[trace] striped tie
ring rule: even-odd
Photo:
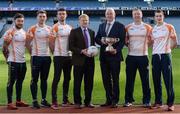
[[[108,23],[107,23],[106,27],[107,25],[106,30],[106,35],[107,37],[109,32],[110,26],[112,24]]]

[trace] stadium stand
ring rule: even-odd
[[[0,21],[0,47],[2,45],[3,39],[2,41],[1,37],[3,33],[1,32],[4,24],[6,24],[2,21]]]
[[[14,7],[18,7],[23,8],[21,7],[28,8],[47,8],[45,7],[54,8],[55,6],[55,1],[53,0],[14,0],[13,8]],[[78,7],[83,8],[90,7],[88,8],[98,7],[102,7],[102,4],[101,4],[95,0],[69,0],[71,1],[65,0],[61,0],[60,4],[60,7],[69,7],[73,8],[73,7],[77,8]],[[148,7],[147,3],[143,2],[143,0],[109,0],[106,6],[110,7],[114,7],[129,8],[137,6],[140,7]],[[156,1],[152,3],[153,7],[165,7],[163,8],[175,7],[180,8],[180,0],[154,0]],[[94,29],[96,32],[98,28],[97,24],[98,26],[101,22],[101,18],[104,16],[104,12],[102,15],[90,15],[90,28]],[[168,23],[172,23],[174,25],[177,32],[178,36],[180,36],[180,28],[179,21],[180,21],[178,16],[174,17],[170,16],[172,17],[167,16],[166,20]],[[125,17],[126,16],[117,15],[117,20],[121,22],[126,25],[132,21],[131,17],[131,10],[129,14],[129,15]],[[27,29],[27,28],[36,23],[36,21],[35,17],[26,17],[25,20],[25,25],[24,27],[26,31]],[[71,24],[72,26],[77,27],[78,25],[78,20],[77,16],[79,15],[75,15],[73,16],[69,16],[67,20],[67,23]],[[6,8],[8,7],[8,3],[7,0],[0,0],[0,11],[2,11],[1,8]],[[47,20],[48,25],[52,25],[53,23],[53,18],[56,16],[55,13]],[[0,31],[1,31],[4,24],[0,18]],[[7,18],[7,15],[4,15],[10,13],[5,13],[5,14],[0,14],[1,15],[0,17],[3,18]],[[145,21],[153,24],[153,19],[152,22],[146,17]],[[152,12],[151,15],[151,19],[153,15],[153,13]],[[180,45],[180,41],[179,39],[179,43]],[[2,35],[1,33],[0,38]],[[33,3],[36,2],[36,4]],[[146,13],[147,12],[143,13],[146,14]]]
[[[85,0],[87,1],[81,0],[72,0],[68,1],[66,0],[62,0],[59,5],[61,6],[59,7],[79,7],[83,8],[88,7],[90,8],[95,7],[101,7],[102,5],[98,2],[93,0],[91,1]],[[141,0],[109,0],[106,4],[107,7],[136,7],[134,6],[141,7],[146,7],[148,6],[147,3],[146,3]],[[22,0],[20,1],[15,1],[13,5],[13,7],[41,7],[39,8],[51,7],[51,8],[55,7],[55,1],[50,0],[48,1],[37,0],[35,4],[33,0],[29,1]],[[162,1],[156,0],[152,3],[153,7],[180,7],[180,1],[172,0],[166,1]],[[4,1],[0,1],[0,7],[8,7],[8,2]]]

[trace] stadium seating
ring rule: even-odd
[[[55,2],[51,0],[48,1],[36,0],[36,4],[32,3],[35,1],[31,0],[26,0],[28,1],[22,0],[15,0],[14,7],[30,7],[28,8],[35,7],[43,8],[50,7],[55,7]],[[107,4],[107,6],[112,7],[126,7],[128,8],[136,6],[141,7],[147,7],[147,3],[143,2],[143,0],[109,0]],[[69,1],[67,0],[63,0],[60,4],[61,7],[79,7],[83,8],[90,7],[100,7],[103,5],[99,3],[98,4],[97,0],[87,1],[77,0],[73,0]],[[165,7],[163,8],[170,7],[180,7],[180,1],[171,0],[167,0],[159,1],[155,0],[154,4],[153,2],[153,7]],[[98,27],[97,25],[98,25],[101,23],[100,18],[102,17],[98,16],[94,17],[93,15],[92,19],[90,16],[90,28],[91,28],[96,31],[97,31]],[[166,19],[166,21],[173,24],[174,25],[177,32],[178,36],[180,36],[180,26],[178,26],[179,22],[179,18],[177,17],[170,17]],[[35,17],[26,17],[25,20],[25,29],[26,31],[28,27],[36,23],[36,21]],[[76,27],[78,26],[78,18],[76,17],[69,17],[66,22]],[[131,17],[117,17],[117,20],[121,22],[126,25],[132,21]],[[5,0],[1,0],[0,3],[0,8],[4,8],[8,6],[8,4]],[[53,17],[52,17],[47,20],[48,25],[52,25],[53,23]],[[3,24],[0,20],[0,29],[1,31],[2,27]],[[180,41],[179,42],[180,44]]]
[[[55,2],[53,1],[36,1],[36,3],[35,5],[33,0],[30,1],[15,1],[13,5],[13,7],[38,7],[42,8],[49,7],[53,7],[51,8],[55,7]],[[88,1],[76,0],[74,0],[69,1],[64,1],[60,2],[60,6],[65,7],[82,7],[80,8],[87,7],[100,7],[102,6],[99,2],[95,1]],[[108,7],[136,7],[134,6],[142,7],[146,7],[148,6],[147,3],[144,2],[139,0],[135,1],[127,1],[129,0],[125,1],[123,0],[115,1],[111,1],[109,0],[107,4]],[[152,3],[153,7],[180,7],[180,1],[174,1],[168,0],[170,1],[155,1]],[[7,7],[8,5],[8,3],[4,1],[0,1],[0,7]]]

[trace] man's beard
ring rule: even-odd
[[[60,22],[64,23],[66,21],[64,20],[60,20]]]
[[[15,26],[17,29],[21,29],[23,26],[24,25],[17,26],[19,25],[15,25]]]

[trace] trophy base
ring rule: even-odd
[[[111,52],[114,48],[111,46],[107,46],[109,47],[106,47],[105,51],[107,52]]]

